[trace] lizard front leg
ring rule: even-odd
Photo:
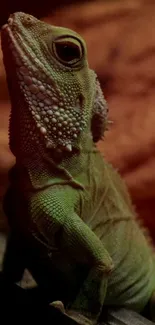
[[[67,250],[69,254],[75,257],[77,263],[83,263],[89,266],[89,270],[88,275],[81,288],[75,300],[68,308],[71,315],[75,315],[79,313],[95,321],[97,321],[101,311],[106,293],[107,288],[108,276],[113,268],[112,261],[107,251],[97,236],[93,232],[76,214],[71,214],[73,215],[69,216],[63,226],[63,231],[62,242],[61,242],[63,249]]]

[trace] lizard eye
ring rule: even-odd
[[[53,42],[53,47],[54,53],[57,59],[63,63],[65,65],[74,65],[80,61],[83,55],[83,49],[81,43],[75,39],[72,41],[68,39],[60,39]]]

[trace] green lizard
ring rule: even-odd
[[[11,102],[11,111],[9,132],[10,138],[10,148],[16,159],[16,164],[10,174],[10,187],[6,195],[5,211],[8,216],[11,230],[10,238],[4,260],[3,272],[10,282],[16,282],[21,279],[25,268],[29,269],[38,285],[49,289],[51,302],[58,300],[62,301],[68,314],[77,320],[80,315],[80,323],[96,324],[102,313],[102,306],[122,306],[141,313],[149,302],[152,309],[152,320],[154,320],[155,300],[153,298],[155,290],[155,261],[153,249],[145,237],[141,228],[136,220],[135,213],[126,187],[118,174],[99,152],[96,146],[96,142],[103,138],[108,122],[108,109],[95,72],[89,68],[87,60],[87,50],[84,40],[75,32],[65,28],[52,26],[41,21],[28,14],[17,12],[10,16],[7,24],[3,26],[1,35],[3,56]]]

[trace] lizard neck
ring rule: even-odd
[[[75,147],[71,153],[67,153],[63,154],[52,151],[45,153],[36,150],[29,158],[29,156],[23,160],[16,159],[16,164],[18,172],[19,177],[18,178],[20,184],[21,189],[36,190],[43,189],[50,186],[58,184],[69,184],[74,187],[77,187],[83,189],[84,187],[83,180],[83,176],[86,172],[88,165],[89,155],[93,149],[93,145],[92,136],[87,134],[82,144]]]

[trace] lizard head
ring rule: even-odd
[[[15,156],[20,155],[31,155],[37,150],[48,150],[52,149],[64,152],[72,151],[72,147],[76,146],[80,142],[81,136],[88,133],[92,126],[92,133],[94,130],[94,140],[99,139],[102,135],[106,118],[106,104],[103,98],[95,73],[88,67],[86,46],[84,40],[75,32],[66,28],[52,26],[30,15],[20,12],[11,15],[7,24],[3,26],[1,35],[3,56],[12,108],[11,107],[10,128],[10,147]],[[98,119],[101,125],[98,130],[96,129]]]

